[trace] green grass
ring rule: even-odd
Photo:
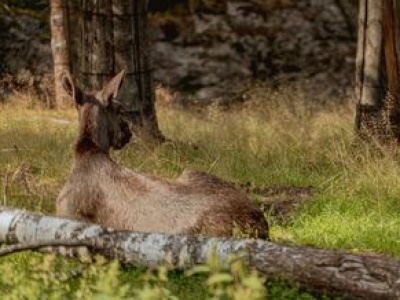
[[[198,114],[159,107],[158,114],[161,130],[171,141],[159,146],[139,142],[133,143],[113,156],[119,163],[146,173],[171,178],[177,177],[184,168],[204,170],[230,181],[249,184],[253,186],[315,186],[318,191],[311,202],[296,210],[290,221],[283,225],[270,218],[272,239],[276,241],[354,251],[383,253],[399,258],[400,254],[400,217],[400,187],[397,183],[400,176],[397,154],[385,149],[378,154],[356,139],[353,132],[354,112],[351,106],[323,107],[307,102],[303,96],[285,92],[279,93],[262,90],[254,90],[246,107],[225,112],[214,106]],[[8,206],[50,213],[54,211],[54,201],[59,190],[67,178],[73,156],[73,146],[76,135],[76,113],[72,110],[52,111],[11,106],[4,106],[0,113],[0,175],[2,179],[8,173]],[[149,272],[134,269],[118,268],[118,289],[125,284],[133,291],[151,289],[168,291],[182,299],[202,299],[213,296],[205,284],[210,275],[197,275],[189,278],[179,273],[170,273],[167,280],[145,279]],[[268,282],[264,297],[272,299],[314,299],[315,296],[278,282]],[[27,253],[0,260],[0,268],[22,268],[29,277],[29,267],[21,266],[21,259],[29,261],[37,256]],[[94,284],[102,280],[100,271],[94,271]],[[67,261],[60,263],[66,269],[72,268]],[[69,287],[73,290],[75,279],[69,279]],[[251,273],[246,273],[243,278],[251,277]],[[78,285],[77,290],[84,289]]]

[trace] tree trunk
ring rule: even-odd
[[[134,53],[137,64],[136,68],[136,72],[142,75],[137,77],[139,92],[141,123],[145,131],[153,133],[160,141],[165,139],[159,130],[157,124],[156,114],[154,105],[155,99],[155,95],[153,75],[152,71],[150,39],[148,31],[148,13],[147,6],[148,0],[138,0],[134,2],[134,10],[140,17],[135,19],[136,22],[134,27],[136,28],[135,37],[136,39]]]
[[[153,137],[163,140],[163,136],[159,130],[154,105],[155,99],[155,95],[150,58],[149,36],[148,37],[146,0],[113,0],[114,28],[114,43],[115,69],[118,70],[125,68],[127,72],[127,76],[120,99],[129,107],[131,114],[131,121],[135,134],[149,134]]]
[[[396,28],[395,5],[394,0],[383,0],[383,26],[384,38],[385,61],[388,93],[386,98],[385,105],[386,120],[389,122],[387,130],[389,130],[392,137],[399,142],[400,140],[400,108],[398,103],[399,95],[399,86],[398,65],[396,43]]]
[[[118,232],[96,225],[88,224],[76,221],[47,216],[41,216],[32,213],[2,208],[0,212],[0,241],[8,244],[44,242],[42,244],[59,245],[59,240],[65,239],[65,245],[76,245],[75,240],[82,240],[82,244],[89,247],[91,251],[99,253],[109,258],[115,258],[124,263],[137,266],[154,267],[165,262],[171,267],[177,269],[185,269],[197,264],[205,264],[210,254],[215,253],[223,263],[231,254],[241,255],[248,264],[267,277],[278,277],[286,279],[299,286],[310,290],[343,296],[348,299],[400,299],[400,262],[384,256],[374,255],[357,255],[340,251],[325,250],[308,247],[296,247],[277,244],[261,240],[220,238],[210,238],[198,236],[176,235],[168,235],[156,233]],[[58,249],[60,254],[66,254],[65,249]]]
[[[136,134],[143,133],[162,140],[163,137],[159,130],[154,105],[154,90],[151,65],[148,59],[150,48],[145,46],[150,42],[147,35],[147,19],[146,0],[83,0],[80,7],[82,28],[78,32],[78,26],[74,26],[74,32],[79,33],[81,37],[81,45],[74,51],[80,51],[78,57],[80,61],[80,82],[86,89],[98,89],[102,87],[104,82],[123,69],[125,69],[127,75],[117,100],[124,104],[129,112],[132,129]]]
[[[54,68],[54,79],[55,101],[55,105],[58,107],[62,107],[71,101],[64,89],[61,82],[61,75],[65,72],[70,72],[70,62],[69,47],[68,30],[67,13],[65,0],[51,0],[51,6],[50,23],[52,40],[51,38],[51,44]]]
[[[357,51],[356,66],[356,92],[358,101],[356,127],[363,138],[379,137],[383,134],[380,126],[383,122],[382,117],[382,111],[385,88],[382,85],[382,56],[383,52],[382,23],[382,0],[360,0],[359,11],[359,27]]]
[[[372,138],[379,142],[388,143],[392,142],[399,137],[398,129],[399,117],[397,97],[399,91],[397,57],[396,44],[396,25],[394,0],[360,0],[359,11],[359,27],[356,66],[356,96],[358,100],[356,127],[361,136],[369,140]]]
[[[100,90],[103,86],[114,74],[113,45],[113,39],[112,22],[110,22],[111,9],[112,5],[111,0],[83,0],[81,3],[81,10],[84,17],[82,24],[81,39],[81,45],[79,57],[80,59],[81,83],[86,89],[93,90]]]

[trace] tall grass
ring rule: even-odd
[[[356,138],[353,131],[354,109],[351,103],[340,103],[333,99],[324,103],[311,102],[297,90],[275,91],[263,88],[255,88],[247,96],[249,100],[241,106],[227,110],[218,106],[211,106],[198,113],[170,108],[159,101],[157,109],[160,127],[170,141],[160,146],[140,141],[134,141],[123,150],[112,154],[119,163],[143,172],[174,179],[185,168],[204,170],[231,181],[256,187],[265,186],[315,186],[318,191],[313,200],[296,210],[290,221],[282,225],[271,220],[272,240],[348,250],[359,252],[380,252],[399,257],[400,189],[398,183],[400,176],[397,153],[381,147],[379,154]],[[54,200],[67,177],[72,160],[77,128],[75,110],[51,111],[24,107],[20,105],[5,105],[0,110],[0,178],[8,177],[7,205],[47,212],[54,211]]]

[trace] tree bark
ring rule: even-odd
[[[67,13],[65,0],[52,0],[51,3],[50,25],[51,31],[51,44],[54,68],[54,80],[55,102],[56,107],[62,107],[71,101],[64,89],[61,82],[61,75],[65,72],[70,72],[70,66],[69,44],[68,35],[68,30]]]
[[[356,94],[358,102],[356,121],[356,126],[359,133],[363,138],[369,139],[372,137],[376,137],[380,140],[384,139],[384,131],[382,115],[382,110],[384,102],[385,88],[382,75],[383,65],[383,39],[382,16],[382,0],[360,0],[359,11],[357,56],[356,61]]]
[[[360,104],[361,103],[364,75],[365,50],[366,30],[366,5],[368,0],[359,0],[358,21],[358,37],[357,42],[356,65],[356,97]]]
[[[391,136],[399,142],[400,140],[400,108],[398,103],[399,93],[399,86],[398,65],[396,43],[396,28],[395,5],[394,0],[383,0],[383,17],[384,47],[387,84],[388,92],[385,103],[385,108],[386,120],[389,122],[387,130],[390,131]]]
[[[83,0],[81,3],[81,9],[83,17],[81,36],[81,48],[79,53],[81,74],[80,75],[81,83],[86,89],[93,90],[98,90],[102,89],[104,84],[114,75],[113,44],[113,40],[112,23],[110,22],[111,10],[112,5],[111,0]]]
[[[80,84],[87,89],[93,90],[100,89],[106,81],[124,68],[126,72],[126,78],[117,100],[123,104],[130,114],[131,128],[136,134],[143,133],[159,140],[164,139],[159,129],[155,111],[155,94],[152,75],[152,70],[149,58],[150,54],[149,41],[147,33],[147,19],[146,0],[82,0],[79,8],[81,16],[80,26],[72,26],[73,32],[80,35],[80,45],[73,50],[79,53],[78,57],[80,68],[78,76]]]
[[[400,127],[400,115],[398,101],[399,86],[397,54],[396,45],[396,24],[394,0],[360,0],[359,11],[359,27],[356,66],[356,95],[358,102],[356,124],[357,129],[361,136],[369,140],[373,139],[386,144],[399,141],[400,135],[399,131]]]
[[[365,54],[364,61],[364,69],[361,103],[362,105],[379,106],[382,102],[385,88],[382,85],[381,71],[382,67],[382,50],[383,52],[382,43],[383,38],[382,27],[382,0],[366,0],[366,29],[364,32],[366,35],[364,39]]]
[[[398,76],[397,52],[396,47],[396,26],[394,4],[393,0],[383,0],[383,23],[384,41],[385,59],[386,71],[387,77],[388,89],[391,94],[396,95],[398,92],[399,87]]]
[[[122,89],[120,98],[123,103],[129,108],[132,127],[136,135],[145,134],[160,140],[165,140],[159,129],[155,111],[155,93],[150,58],[150,52],[147,19],[147,0],[113,0],[113,13],[115,70],[125,69],[127,73],[127,78]]]
[[[150,132],[159,140],[163,141],[164,137],[158,128],[158,127],[154,103],[155,103],[155,92],[153,76],[153,69],[151,59],[151,50],[150,39],[148,31],[148,12],[147,8],[148,0],[138,0],[134,2],[134,10],[140,17],[135,19],[136,21],[135,27],[136,29],[135,36],[136,38],[134,55],[137,63],[136,69],[138,74],[142,74],[137,79],[139,90],[140,113],[141,117],[141,123],[146,132]]]
[[[0,212],[0,241],[8,244],[23,243],[36,243],[40,241],[46,244],[58,245],[57,240],[66,240],[66,245],[77,245],[69,240],[82,240],[82,244],[89,247],[91,251],[99,253],[109,258],[118,259],[123,263],[137,266],[154,267],[160,264],[166,263],[171,267],[177,269],[185,269],[197,264],[205,264],[210,254],[215,253],[223,263],[231,254],[241,255],[246,262],[265,276],[283,278],[299,286],[310,290],[343,296],[348,299],[400,299],[400,261],[377,255],[357,255],[350,253],[306,247],[294,247],[258,240],[244,239],[240,240],[228,238],[210,238],[198,236],[176,235],[168,235],[156,233],[119,232],[96,225],[70,220],[47,216],[42,216],[27,212],[2,208]],[[62,254],[67,254],[65,249],[58,252]]]

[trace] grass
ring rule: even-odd
[[[122,151],[113,153],[114,159],[126,166],[148,173],[170,178],[176,177],[185,168],[204,170],[228,180],[253,186],[315,186],[318,191],[313,200],[296,211],[290,220],[283,225],[270,217],[272,239],[276,241],[361,252],[384,253],[400,259],[400,234],[398,230],[400,223],[400,187],[397,183],[400,176],[397,153],[383,148],[378,154],[356,139],[353,132],[354,112],[352,105],[344,104],[336,106],[307,102],[300,92],[274,91],[256,88],[248,95],[249,100],[246,105],[226,111],[214,105],[200,113],[171,109],[163,105],[158,106],[158,116],[161,130],[171,141],[157,147],[148,143],[133,143]],[[54,211],[54,200],[68,175],[73,156],[73,147],[77,128],[75,110],[53,111],[25,107],[20,104],[2,106],[0,113],[0,175],[2,179],[8,174],[8,206],[50,213]],[[164,290],[183,299],[202,299],[215,296],[212,287],[205,285],[211,275],[198,275],[188,278],[184,274],[170,273],[166,281],[154,275],[153,281],[145,281],[148,272],[131,269],[118,268],[118,289],[128,282],[130,290],[140,287],[139,291],[152,290]],[[269,282],[263,295],[272,299],[313,299],[318,297],[277,282]],[[36,255],[27,253],[0,260],[0,268],[19,269],[21,259],[32,260]],[[93,276],[101,281],[102,271],[97,270]],[[72,268],[69,262],[61,262],[66,269]],[[162,296],[149,299],[168,299],[166,294]],[[252,278],[248,271],[242,278]],[[91,286],[87,289],[97,290]],[[224,286],[223,291],[230,290]]]

